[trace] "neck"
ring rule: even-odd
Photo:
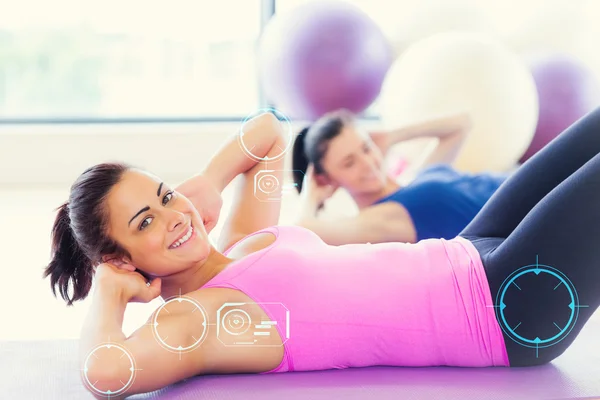
[[[170,276],[162,278],[161,291],[161,297],[166,300],[176,296],[184,295],[187,293],[197,290],[207,283],[217,275],[230,263],[235,260],[228,258],[211,246],[209,255],[206,259],[199,262],[192,267]]]
[[[375,202],[386,196],[390,195],[400,189],[400,185],[388,176],[386,176],[386,181],[380,190],[372,192],[366,193],[353,193],[352,196],[359,209],[361,210],[370,206]]]

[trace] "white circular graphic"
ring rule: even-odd
[[[120,394],[129,388],[133,382],[135,377],[135,365],[133,357],[125,348],[117,344],[106,343],[98,346],[91,351],[86,358],[84,365],[84,375],[86,384],[96,392],[100,394],[108,396],[108,397]],[[104,349],[110,352],[115,350],[124,353],[117,359],[120,360],[124,358],[129,365],[127,379],[120,379],[121,387],[104,390],[99,389],[96,385],[103,383],[96,381],[92,382],[88,376],[90,359],[93,357],[100,360],[104,355],[98,355],[97,353]]]
[[[257,185],[260,191],[266,194],[271,194],[277,191],[279,187],[279,182],[277,178],[273,175],[264,175],[258,179]]]
[[[208,319],[207,314],[201,305],[192,299],[180,296],[169,300],[162,304],[155,313],[152,322],[153,333],[158,342],[167,350],[180,353],[192,351],[196,348],[206,339],[208,331],[207,324]],[[195,319],[199,319],[198,323],[193,323],[193,326],[198,326],[198,331],[196,335],[192,334],[190,342],[193,344],[188,345],[184,345],[181,343],[169,343],[169,339],[168,336],[163,337],[160,332],[160,325],[158,321],[158,318],[161,313],[170,313],[167,306],[175,302],[179,303],[178,308],[180,308],[181,303],[185,302],[189,307],[189,311],[190,315],[194,313],[200,313],[194,316]]]
[[[247,116],[242,123],[239,133],[238,138],[243,151],[252,158],[259,161],[275,161],[285,156],[285,155],[290,149],[293,144],[294,135],[292,129],[291,121],[281,112],[273,108],[262,108]],[[281,121],[283,125],[285,145],[283,147],[279,147],[275,153],[270,156],[260,156],[253,153],[253,152],[258,143],[253,143],[252,138],[247,137],[244,131],[246,123],[256,116],[265,113],[272,113]]]
[[[250,316],[246,311],[239,309],[233,309],[225,313],[222,319],[221,323],[224,330],[229,334],[238,336],[246,333],[249,329],[251,324],[251,320]]]

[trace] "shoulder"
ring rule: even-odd
[[[391,218],[403,217],[408,215],[407,209],[401,204],[390,199],[386,201],[379,203],[373,205],[361,210],[360,214],[364,216],[374,217]]]
[[[236,259],[244,257],[250,254],[264,249],[274,243],[277,239],[279,230],[275,227],[261,230],[249,235],[240,235],[236,237],[232,245],[227,249],[225,251],[228,257]]]
[[[452,166],[448,164],[436,164],[431,166],[420,171],[417,175],[416,181],[423,179],[429,180],[433,179],[437,179],[451,177],[455,178],[464,175]]]

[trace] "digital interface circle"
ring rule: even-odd
[[[216,311],[216,332],[217,338],[224,346],[244,346],[267,347],[275,347],[284,345],[290,339],[291,319],[289,309],[279,302],[262,302],[258,303],[234,302],[226,302]],[[265,306],[269,311],[267,315],[261,315],[265,310]]]
[[[264,175],[258,179],[257,185],[260,191],[266,194],[271,194],[277,191],[279,187],[279,182],[277,178],[273,175]]]
[[[192,351],[198,347],[206,339],[208,331],[208,321],[207,314],[201,305],[192,299],[184,296],[178,296],[167,301],[160,306],[154,314],[152,321],[152,328],[155,338],[161,346],[170,351],[179,353]],[[158,320],[160,315],[164,315],[169,313],[169,305],[176,305],[178,308],[178,312],[182,312],[182,307],[186,306],[183,311],[190,314],[198,313],[190,323],[197,328],[197,334],[191,336],[190,340],[191,344],[174,343],[170,342],[168,336],[164,336],[161,332],[161,326]]]
[[[536,264],[523,267],[513,273],[505,279],[498,292],[496,306],[496,313],[502,329],[511,339],[523,346],[533,348],[543,348],[551,346],[561,341],[568,335],[575,325],[579,311],[579,302],[576,290],[570,280],[562,273],[556,269],[546,265]],[[536,297],[543,299],[548,296],[532,296],[527,292],[532,290],[539,292],[544,290],[551,292],[551,296],[555,296],[556,302],[564,305],[563,313],[557,317],[555,309],[549,310],[543,303],[535,304]],[[535,326],[527,321],[520,321],[510,315],[513,307],[524,308],[534,308],[538,314]],[[529,301],[518,301],[522,296]]]
[[[251,320],[250,316],[246,311],[239,309],[232,309],[223,315],[222,319],[221,324],[224,330],[231,335],[241,335],[247,332],[251,325]]]
[[[109,397],[112,395],[119,395],[131,386],[135,377],[135,365],[133,356],[123,347],[117,344],[106,343],[108,344],[103,344],[96,347],[89,353],[85,360],[83,372],[84,374],[86,384],[96,392]],[[102,354],[96,354],[102,352],[113,352],[116,351],[123,354],[115,359],[122,360],[127,363],[128,378],[124,380],[122,378],[119,382],[123,385],[119,388],[104,390],[99,389],[96,385],[98,385],[99,381],[91,382],[88,375],[89,369],[89,362],[92,357],[99,359],[107,356]]]
[[[291,123],[287,116],[274,108],[262,108],[247,116],[243,121],[240,128],[238,139],[243,151],[252,158],[259,161],[275,161],[285,156],[285,155],[290,149],[293,144],[294,136]],[[253,141],[244,135],[244,127],[248,121],[257,116],[264,113],[273,113],[283,125],[285,146],[283,148],[279,147],[278,151],[276,151],[274,155],[268,156],[260,156],[253,153],[256,144],[251,142]]]

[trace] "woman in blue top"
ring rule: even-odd
[[[454,238],[467,226],[505,179],[506,175],[460,173],[451,167],[469,131],[471,122],[468,114],[459,114],[435,119],[388,132],[366,133],[358,127],[352,114],[343,109],[325,115],[309,127],[300,132],[294,141],[293,156],[293,173],[296,186],[301,195],[301,210],[297,224],[315,232],[326,242],[333,245],[356,243],[405,242],[413,243],[428,238]],[[436,147],[423,160],[414,179],[407,186],[402,186],[386,173],[383,163],[385,154],[393,144],[421,137],[431,137],[438,138]],[[359,210],[357,215],[332,221],[318,218],[318,214],[325,202],[339,188],[345,189],[353,199]]]

